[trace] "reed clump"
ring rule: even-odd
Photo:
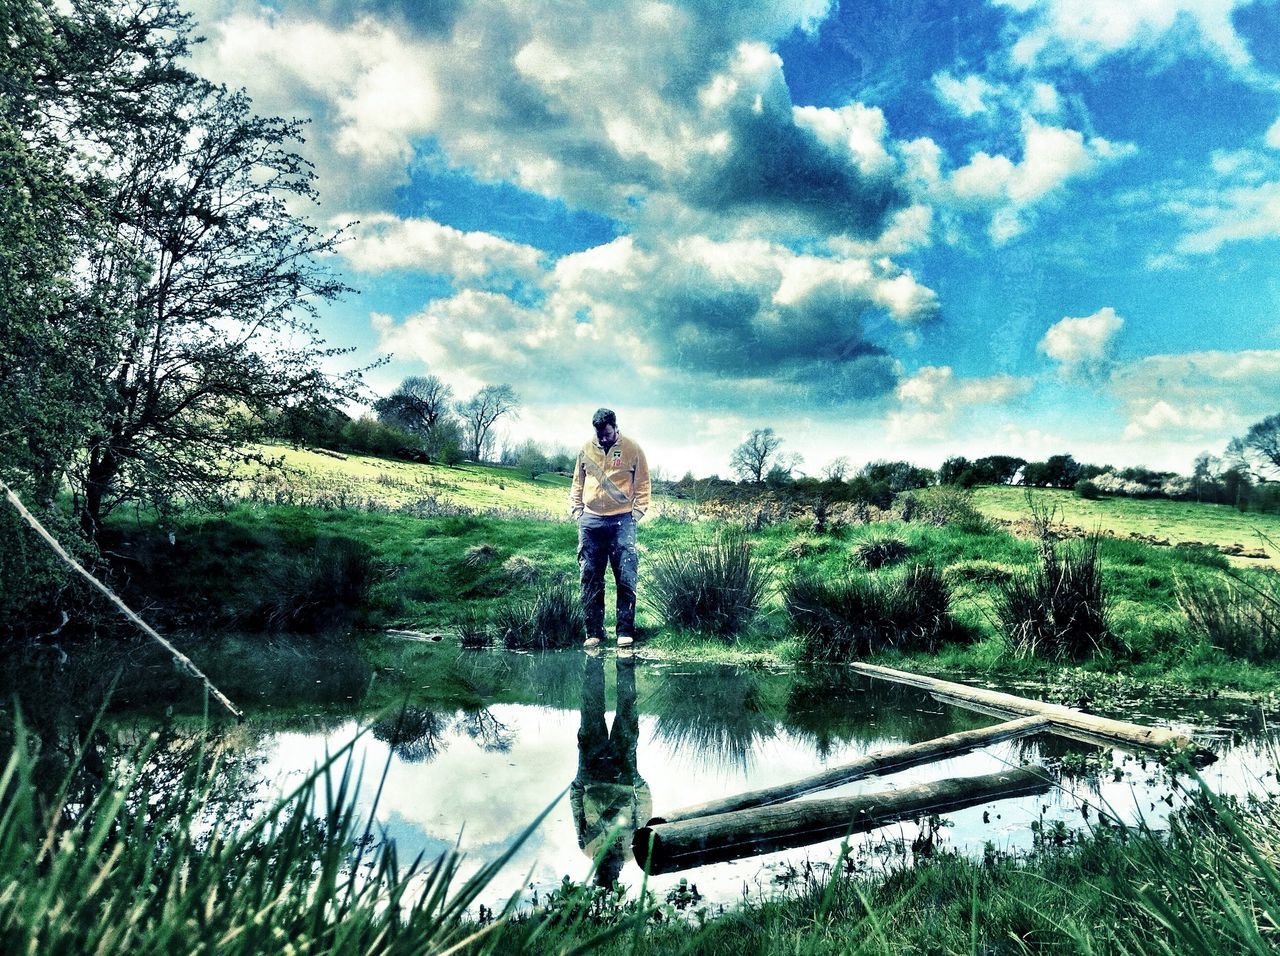
[[[887,649],[935,653],[955,631],[950,613],[951,595],[941,572],[934,565],[914,565],[901,575],[877,576],[851,573],[827,578],[809,569],[794,573],[784,584],[782,597],[785,610],[795,631],[801,636],[803,657],[810,660],[843,661],[863,658]]]
[[[645,593],[649,602],[668,625],[709,634],[730,642],[747,629],[755,619],[764,601],[768,585],[768,574],[752,553],[752,547],[743,531],[726,530],[719,533],[711,543],[680,550],[672,549],[659,553],[652,563],[651,578]]]

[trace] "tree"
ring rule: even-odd
[[[784,440],[770,427],[751,431],[744,442],[734,449],[730,457],[730,466],[740,480],[761,484],[768,473]]]
[[[1227,458],[1234,466],[1246,470],[1255,478],[1264,478],[1270,475],[1280,475],[1280,414],[1274,414],[1250,426],[1245,436],[1232,439],[1227,448]]]
[[[453,389],[435,375],[406,377],[391,395],[377,401],[373,407],[380,420],[397,426],[419,437],[429,460],[437,460],[443,456],[442,437],[436,434],[443,422],[447,421],[453,401]]]
[[[481,461],[483,452],[490,437],[490,430],[495,422],[503,416],[518,417],[520,405],[517,395],[509,384],[485,386],[469,399],[458,403],[455,408],[460,418],[475,461]]]
[[[273,413],[285,404],[321,403],[349,393],[354,381],[338,382],[318,370],[321,361],[341,351],[325,348],[309,321],[318,303],[346,291],[322,264],[339,235],[317,231],[293,210],[315,198],[310,167],[292,150],[300,138],[301,123],[255,116],[246,95],[205,82],[178,62],[188,53],[189,21],[170,0],[139,0],[131,4],[78,0],[66,14],[53,2],[18,0],[5,6],[7,26],[17,29],[28,61],[18,62],[13,42],[5,44],[1,139],[8,158],[47,157],[45,170],[18,163],[17,174],[28,179],[19,196],[37,196],[59,249],[49,251],[54,277],[37,276],[23,263],[4,292],[6,304],[56,288],[58,307],[32,325],[26,319],[17,339],[48,347],[47,369],[23,383],[0,367],[8,392],[0,405],[19,399],[49,413],[24,430],[28,467],[39,470],[56,454],[62,455],[81,529],[94,538],[109,511],[125,501],[208,500],[236,478],[235,462],[258,457],[242,449],[262,436]],[[67,186],[67,197],[45,203],[44,184]],[[58,410],[68,393],[80,401],[74,415]],[[21,367],[28,344],[0,362]],[[34,206],[25,220],[41,223]]]
[[[833,459],[824,466],[821,473],[823,479],[829,482],[843,482],[845,479],[850,469],[850,462],[847,456],[842,455]]]
[[[549,458],[536,441],[529,439],[515,449],[516,467],[522,472],[528,474],[531,480],[536,479],[538,475],[551,469]]]
[[[117,334],[117,315],[101,298],[111,279],[91,271],[87,252],[111,241],[112,211],[102,200],[107,189],[99,157],[111,155],[121,132],[146,122],[140,104],[180,74],[174,63],[187,52],[186,18],[170,0],[142,0],[126,5],[100,0],[79,0],[71,10],[47,0],[9,0],[0,9],[7,42],[0,43],[0,423],[0,467],[6,480],[48,506],[61,486],[68,459],[98,428],[107,386],[97,362],[103,347]]]

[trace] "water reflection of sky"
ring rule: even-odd
[[[464,875],[502,853],[543,809],[554,802],[552,810],[484,896],[492,904],[531,885],[543,893],[567,875],[580,880],[589,876],[590,860],[581,847],[567,788],[579,772],[580,710],[559,706],[499,704],[480,711],[444,711],[412,714],[400,732],[384,723],[360,739],[355,754],[364,769],[359,791],[362,807],[367,808],[387,767],[376,820],[406,859],[420,852],[431,858],[457,845],[465,854]],[[831,690],[848,718],[821,735],[803,720],[785,722],[764,716],[765,708],[751,703],[751,714],[733,713],[743,696],[762,692],[748,682],[710,688],[715,678],[705,673],[701,682],[644,692],[641,709],[664,708],[639,717],[635,765],[657,812],[790,781],[883,748],[993,721],[937,704],[922,695],[882,699],[861,691]],[[1102,773],[1065,777],[1061,787],[1042,794],[946,813],[941,845],[980,855],[988,842],[998,851],[1026,850],[1033,845],[1033,823],[1077,829],[1093,824],[1101,807],[1122,821],[1162,823],[1170,810],[1168,778],[1155,762],[1117,752],[1098,761]],[[652,878],[650,884],[660,897],[683,876],[695,883],[710,902],[728,902],[777,891],[775,876],[807,861],[820,865],[835,860],[840,841],[829,842]],[[823,796],[891,789],[943,777],[970,777],[1062,755],[1066,746],[1061,740],[1039,738],[995,745],[979,752],[826,791]],[[352,721],[320,733],[279,732],[265,740],[264,788],[284,789],[357,734]],[[1206,771],[1205,778],[1219,792],[1241,794],[1258,787],[1271,764],[1258,745],[1223,746],[1221,759]],[[909,846],[919,831],[915,823],[901,823],[853,839],[869,866],[901,858],[885,850],[900,841]],[[635,888],[643,876],[627,854],[620,879]],[[700,702],[693,688],[705,684],[709,697]],[[898,711],[912,711],[922,723],[913,724]],[[609,726],[617,724],[613,706],[604,715]],[[676,681],[697,674],[682,669]]]

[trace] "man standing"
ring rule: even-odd
[[[579,526],[578,558],[581,572],[581,597],[586,626],[586,647],[597,647],[605,637],[604,620],[604,570],[607,563],[612,568],[616,591],[616,635],[619,648],[633,644],[638,562],[636,547],[636,523],[649,507],[651,484],[645,455],[637,443],[619,433],[614,411],[601,407],[591,418],[596,437],[585,444],[578,456],[570,494],[571,512]]]

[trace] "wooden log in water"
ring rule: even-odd
[[[1033,715],[979,729],[960,732],[918,743],[891,748],[862,756],[848,763],[789,783],[747,792],[684,808],[650,819],[647,825],[676,822],[756,807],[767,806],[871,776],[879,776],[972,751],[998,742],[1025,737],[1051,728],[1051,722],[1043,716]]]
[[[965,706],[970,704],[982,712],[1008,716],[1042,715],[1068,735],[1073,731],[1094,740],[1128,749],[1159,750],[1186,753],[1198,764],[1210,763],[1217,758],[1211,751],[1200,747],[1187,736],[1169,730],[1101,717],[1063,706],[871,664],[856,662],[849,666],[860,673],[924,689],[947,702]]]
[[[893,790],[855,796],[791,801],[785,803],[643,827],[635,832],[632,851],[637,862],[655,874],[792,847],[801,846],[863,832],[907,818],[959,809],[1022,794],[1041,792],[1051,786],[1051,779],[1040,770],[1016,769],[974,778],[951,778]]]

